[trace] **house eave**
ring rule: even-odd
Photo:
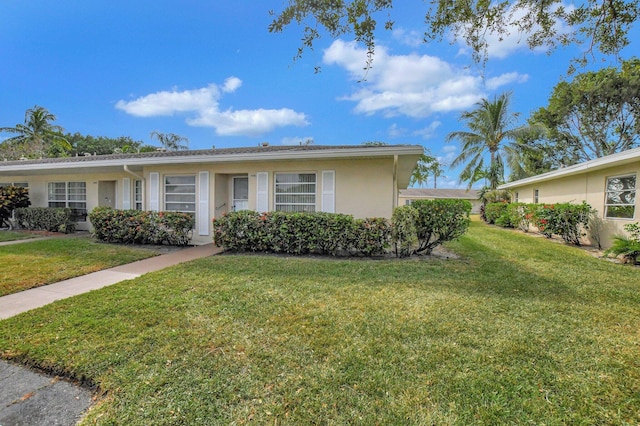
[[[526,178],[500,185],[497,189],[510,189],[539,183],[564,177],[573,176],[617,166],[619,166],[640,161],[640,148],[633,149],[614,154],[585,162],[539,175]]]

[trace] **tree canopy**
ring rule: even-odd
[[[488,36],[493,35],[501,39],[516,31],[525,36],[527,45],[531,48],[545,47],[549,52],[560,46],[577,44],[585,47],[583,56],[575,59],[579,62],[586,62],[594,50],[606,55],[615,55],[630,42],[628,34],[640,14],[640,0],[582,0],[569,7],[561,0],[508,0],[500,1],[478,0],[432,0],[424,3],[424,42],[439,41],[451,34],[455,39],[463,39],[473,52],[474,61],[478,62],[486,60],[488,49]],[[393,30],[393,0],[353,0],[331,1],[289,0],[287,6],[279,12],[271,11],[273,19],[269,27],[269,32],[281,32],[293,23],[303,27],[302,43],[295,57],[300,57],[306,48],[311,50],[324,31],[334,38],[349,34],[368,48],[369,65],[373,59],[376,41],[376,30],[383,25],[386,30]]]
[[[608,155],[635,147],[640,144],[640,60],[635,58],[624,62],[619,68],[613,67],[605,68],[598,71],[579,74],[570,82],[563,81],[556,85],[550,97],[548,106],[538,109],[530,119],[530,123],[541,123],[549,129],[542,145],[549,148],[548,153],[558,165],[568,165]]]
[[[0,155],[8,160],[15,160],[23,157],[28,158],[56,157],[67,155],[71,148],[69,142],[63,137],[62,132],[65,130],[60,126],[52,124],[57,119],[55,115],[49,112],[46,108],[37,105],[32,108],[28,109],[25,114],[24,124],[18,124],[14,127],[4,127],[0,128],[0,132],[12,133],[14,136],[7,139],[0,144]]]
[[[164,133],[157,131],[151,131],[150,137],[158,140],[161,144],[163,148],[169,151],[173,151],[188,150],[188,138],[172,133]]]

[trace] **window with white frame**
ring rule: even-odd
[[[71,208],[74,213],[74,219],[78,221],[86,221],[87,210],[86,197],[86,182],[48,182],[48,207],[56,207]]]
[[[636,192],[636,174],[631,175],[617,176],[607,178],[605,196],[605,218],[625,218],[632,219],[635,214]]]
[[[316,173],[275,173],[275,210],[289,212],[312,212],[316,210]]]
[[[519,193],[517,192],[515,192],[514,196],[514,200],[517,204],[519,201]]]
[[[539,202],[539,190],[537,189],[534,190],[533,198],[533,202],[534,204],[538,204]]]
[[[174,176],[165,176],[164,187],[164,206],[165,210],[189,213],[195,215],[196,209],[196,179],[195,175],[178,175]]]
[[[143,203],[142,184],[142,180],[138,180],[140,179],[134,181],[134,209],[137,210],[141,211],[143,208]]]

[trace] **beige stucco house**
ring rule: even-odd
[[[97,206],[109,206],[120,209],[191,212],[195,217],[194,244],[212,242],[212,219],[232,210],[251,209],[261,211],[322,211],[351,214],[356,217],[390,217],[398,199],[398,188],[407,187],[411,173],[423,151],[422,146],[406,145],[374,146],[263,146],[259,147],[111,155],[0,162],[0,185],[14,184],[28,187],[31,202],[34,207],[69,207],[77,211],[78,229],[90,231],[91,225],[85,215]]]
[[[471,214],[480,214],[480,208],[482,204],[477,190],[457,189],[439,189],[435,188],[431,189],[427,188],[408,188],[399,191],[399,205],[405,205],[410,203],[415,200],[450,199],[460,199],[469,201],[472,206]]]
[[[610,246],[613,235],[624,235],[623,225],[640,221],[637,193],[638,189],[638,177],[640,173],[640,147],[532,177],[504,184],[499,188],[511,191],[513,201],[531,203],[547,203],[566,202],[579,203],[585,201],[598,211],[598,217],[602,219],[601,237],[604,246]]]

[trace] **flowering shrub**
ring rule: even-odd
[[[566,243],[580,246],[580,238],[586,235],[585,231],[588,227],[589,218],[591,211],[591,206],[584,202],[581,204],[563,203],[549,204],[542,204],[538,206],[533,217],[533,222],[540,232],[549,238],[555,234],[561,237]]]
[[[94,228],[93,237],[105,242],[134,244],[164,244],[180,246],[187,245],[191,239],[192,230],[194,225],[194,217],[188,213],[174,212],[158,212],[131,210],[118,210],[107,207],[97,207],[89,214],[89,218]]]
[[[433,249],[444,242],[456,239],[465,233],[468,228],[470,221],[469,216],[472,208],[471,203],[465,200],[447,199],[438,199],[436,200],[418,200],[413,202],[412,205],[418,212],[418,219],[416,223],[416,227],[418,240],[418,247],[416,252],[430,254]]]
[[[510,226],[509,217],[507,213],[507,209],[509,205],[505,200],[500,202],[491,203],[484,205],[484,219],[487,223],[492,224],[497,224],[504,227]]]
[[[27,188],[12,186],[7,186],[5,187],[0,187],[0,226],[6,225],[11,227],[10,219],[14,210],[18,208],[22,208],[27,207],[31,204],[29,200],[28,190]]]
[[[20,228],[31,230],[41,230],[55,232],[71,233],[75,232],[76,223],[73,219],[74,217],[72,209],[68,208],[38,207],[31,207],[27,208],[19,208],[15,210],[15,221]]]

